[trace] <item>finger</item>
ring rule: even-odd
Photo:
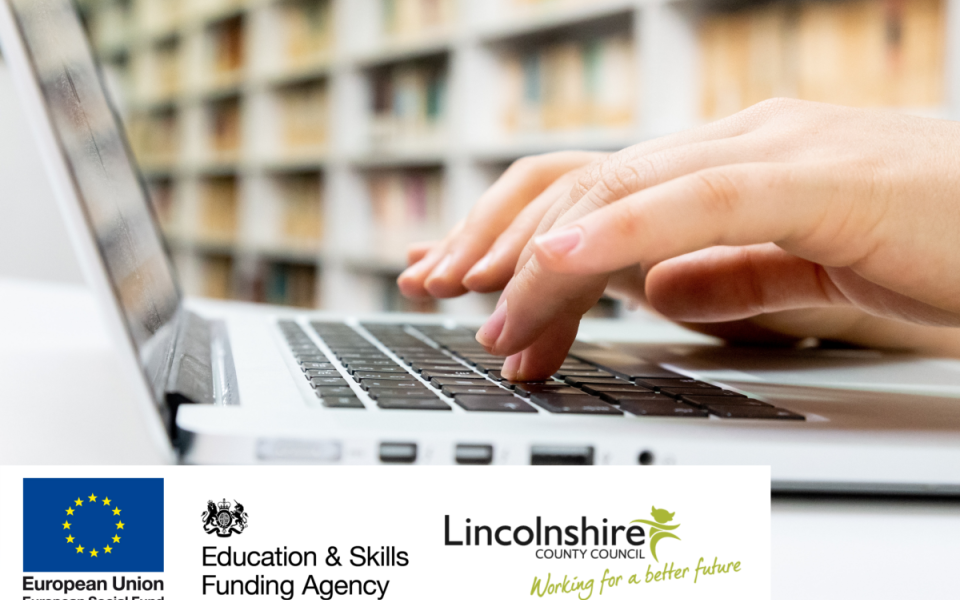
[[[423,280],[423,287],[434,297],[450,297],[460,295],[468,290],[461,284],[466,273],[488,250],[496,238],[513,220],[526,205],[537,197],[560,176],[602,156],[591,152],[559,152],[545,155],[523,158],[513,163],[491,188],[484,193],[466,219],[465,226],[456,237],[451,238],[445,249],[445,253]]]
[[[428,296],[429,294],[424,285],[426,279],[446,255],[446,250],[453,239],[460,234],[464,226],[464,221],[461,221],[455,225],[445,239],[429,250],[421,260],[407,268],[398,278],[398,286],[402,294],[408,297],[414,298]]]
[[[428,252],[442,242],[435,240],[432,241],[420,242],[412,244],[407,248],[407,262],[408,266],[412,266],[424,258]]]
[[[514,273],[520,253],[532,237],[544,215],[557,200],[564,195],[578,176],[578,171],[573,171],[560,177],[517,215],[504,232],[500,234],[487,253],[468,271],[463,280],[463,285],[472,291],[483,293],[487,293],[503,289]]]
[[[580,320],[578,316],[574,319],[566,319],[559,321],[529,347],[505,362],[502,375],[510,381],[531,381],[546,380],[558,370],[567,356],[567,350],[572,346],[577,334]]]
[[[763,156],[766,161],[776,161],[783,153],[771,147],[766,137],[747,132],[735,136],[708,140],[651,151],[642,147],[629,148],[587,168],[565,197],[556,204],[540,223],[537,233],[542,234],[636,193],[693,173],[718,167],[753,161],[756,156]],[[524,264],[534,252],[536,248],[530,243],[521,254],[519,262]]]
[[[745,319],[761,314],[807,308],[818,308],[836,305],[850,305],[849,301],[833,282],[822,266],[790,254],[773,244],[742,247],[716,247],[698,251],[662,262],[651,268],[646,279],[647,298],[654,309],[670,319],[693,323],[725,322]]]
[[[537,258],[533,258],[525,269],[512,278],[503,295],[497,311],[479,331],[476,337],[490,352],[501,355],[512,355],[532,345],[541,334],[552,328],[569,328],[578,323],[582,315],[597,303],[607,284],[607,275],[569,276],[558,284],[555,273],[546,279],[536,277],[540,272],[536,267]],[[564,347],[559,351],[566,352],[569,347]],[[538,377],[551,373],[538,373]]]
[[[871,315],[931,326],[960,326],[960,317],[870,282],[848,268],[829,268],[791,255],[772,243],[739,248],[720,247],[703,250],[660,263],[651,269],[647,281],[647,292],[652,306],[668,318],[691,323],[702,323],[732,321],[787,311],[854,306]]]
[[[614,271],[632,264],[651,266],[664,260],[713,246],[739,246],[773,242],[804,258],[828,265],[848,265],[863,258],[869,251],[869,239],[855,228],[859,223],[875,222],[875,218],[856,212],[875,210],[867,203],[856,204],[832,184],[831,168],[806,166],[800,172],[789,165],[764,164],[742,164],[710,169],[679,178],[638,193],[592,213],[569,225],[534,239],[536,254],[542,265],[554,272],[580,275]],[[829,243],[836,239],[845,239],[843,244]]]

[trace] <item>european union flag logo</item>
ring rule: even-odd
[[[163,478],[141,479],[74,478],[52,479],[25,478],[23,484],[23,571],[28,572],[162,572],[164,563],[164,527]]]

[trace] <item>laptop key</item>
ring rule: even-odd
[[[547,381],[543,382],[515,382],[515,391],[524,397],[534,393],[550,393],[571,394],[586,395],[586,393],[579,389],[568,385],[562,382],[552,381]]]
[[[694,396],[711,396],[722,397],[745,398],[746,396],[740,393],[720,388],[669,388],[663,387],[658,390],[664,394],[678,397],[687,395]]]
[[[315,389],[317,396],[321,398],[334,397],[342,397],[354,395],[354,391],[348,387],[345,386],[341,387],[319,387]]]
[[[705,418],[709,415],[706,410],[669,399],[625,399],[620,402],[620,410],[639,416],[680,417]]]
[[[612,404],[619,405],[626,401],[658,400],[659,401],[665,400],[673,401],[673,399],[651,391],[641,389],[637,391],[607,391],[599,393],[601,399]]]
[[[320,369],[333,369],[333,364],[328,362],[302,362],[300,366],[303,371],[309,370]]]
[[[455,403],[462,407],[464,410],[476,412],[502,412],[525,413],[537,413],[536,409],[515,396],[506,394],[484,394],[480,395],[458,394],[454,399]]]
[[[355,379],[359,381],[417,381],[412,375],[408,374],[380,373],[371,371],[359,375],[355,375]]]
[[[467,368],[464,365],[452,359],[430,359],[422,360],[417,358],[405,362],[418,371],[426,369],[448,368],[461,369]]]
[[[580,368],[570,369],[561,368],[556,372],[555,376],[562,378],[569,377],[610,377],[607,373],[597,369],[591,370],[584,370]]]
[[[678,399],[697,405],[705,407],[709,405],[720,406],[773,406],[768,403],[746,397],[742,395],[728,396],[707,395],[681,394]]]
[[[364,409],[365,407],[361,401],[354,395],[323,395],[321,398],[321,402],[324,407],[333,408],[357,408]]]
[[[308,378],[319,377],[340,377],[340,373],[335,369],[330,368],[328,369],[306,369],[305,374]]]
[[[485,374],[491,379],[505,384],[507,380],[503,377],[499,369],[490,369],[492,370],[487,370]]]
[[[326,376],[320,377],[312,377],[310,380],[310,385],[314,387],[328,387],[335,386],[333,387],[347,386],[346,382],[343,378],[338,376],[334,377]]]
[[[601,384],[612,385],[620,384],[633,385],[628,381],[612,377],[575,377],[567,376],[563,379],[569,384],[577,387],[588,384],[594,384],[603,385]]]
[[[475,379],[484,380],[483,376],[480,374],[461,366],[459,369],[454,368],[448,369],[426,369],[421,372],[421,376],[426,379],[439,378],[452,378]]]
[[[569,414],[621,415],[623,414],[620,410],[608,403],[602,401],[586,394],[576,395],[549,393],[532,394],[529,401],[552,413]]]
[[[503,395],[509,393],[505,390],[495,385],[484,386],[472,385],[446,385],[442,387],[442,393],[448,396],[455,397],[459,395]]]
[[[383,374],[404,374],[409,375],[409,372],[395,363],[391,365],[361,365],[355,366],[351,365],[348,369],[355,377],[364,375]]]
[[[398,367],[398,365],[394,362],[385,358],[380,358],[378,359],[348,359],[343,361],[343,364],[352,370],[358,369],[363,370],[380,370],[379,367]]]
[[[720,389],[715,386],[695,379],[687,378],[678,379],[660,378],[645,378],[636,380],[637,385],[658,391],[661,387],[680,388],[707,389]]]
[[[430,384],[434,387],[441,388],[460,386],[481,387],[491,387],[497,389],[502,389],[496,384],[485,379],[455,378],[442,378],[436,377],[430,380]]]
[[[377,399],[377,405],[382,409],[434,410],[451,410],[451,408],[446,402],[435,396],[428,398],[421,398],[409,396],[382,396]]]
[[[636,386],[627,382],[622,382],[619,384],[587,384],[578,388],[595,395],[604,392],[617,392],[654,393],[654,391]]]
[[[402,397],[436,398],[435,394],[431,392],[426,388],[371,388],[368,392],[371,398],[376,400],[382,397]]]
[[[785,420],[805,420],[804,416],[787,410],[770,406],[748,406],[739,405],[735,406],[707,406],[707,410],[721,418],[726,419],[762,419]]]
[[[417,389],[424,390],[428,389],[423,384],[416,380],[410,381],[396,381],[374,380],[364,380],[360,386],[367,390],[378,389]]]

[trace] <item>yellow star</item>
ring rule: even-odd
[[[71,535],[66,538],[67,543],[73,543],[74,539],[72,535]]]
[[[113,511],[113,513],[115,516],[120,514],[121,510],[122,509],[116,508],[114,508]]]
[[[92,494],[87,499],[91,502],[95,502],[97,498],[98,497]]]
[[[105,498],[103,501],[103,503],[105,506],[110,505],[111,501],[109,498]]]
[[[66,529],[70,529],[71,523],[70,525],[69,521],[65,521],[63,525],[63,528]]]
[[[119,521],[116,525],[118,529],[123,529],[124,527],[124,523],[121,521]]]
[[[94,549],[90,551],[91,556],[93,557],[97,557],[98,555],[98,551],[95,549]]]
[[[71,508],[66,509],[67,514],[69,515],[73,515],[74,514],[74,510],[71,506]]]
[[[112,539],[114,543],[119,543],[121,538],[117,535],[114,535]]]
[[[78,545],[76,551],[78,553],[83,553],[84,549],[85,548],[81,545]]]
[[[82,506],[83,502],[79,497],[75,502],[75,505],[78,506]]]
[[[111,553],[112,551],[112,547],[108,545],[104,547],[104,552],[107,553]]]

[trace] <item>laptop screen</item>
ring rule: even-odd
[[[9,0],[46,102],[46,108],[91,231],[94,235],[106,270],[155,398],[159,402],[163,397],[167,367],[172,351],[176,315],[180,304],[180,295],[173,268],[119,121],[108,98],[75,8],[69,0]]]

